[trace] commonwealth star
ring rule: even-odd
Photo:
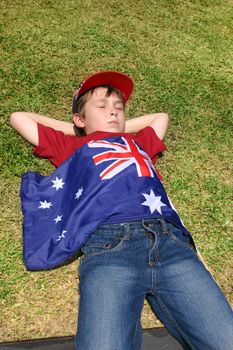
[[[150,194],[146,194],[142,193],[146,200],[145,202],[141,203],[141,205],[148,206],[152,215],[156,209],[162,216],[161,208],[167,205],[161,201],[161,196],[155,196],[155,195],[152,189],[151,188]]]

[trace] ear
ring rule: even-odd
[[[74,113],[73,116],[73,120],[75,125],[79,128],[84,128],[85,126],[84,118],[81,117],[78,113]]]

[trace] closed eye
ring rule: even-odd
[[[115,108],[119,110],[123,110],[123,105],[120,101],[120,103],[116,103],[115,106]]]

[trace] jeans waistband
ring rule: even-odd
[[[168,228],[171,224],[162,218],[155,218],[153,219],[143,219],[135,221],[125,222],[118,223],[112,224],[101,225],[97,231],[101,231],[102,235],[105,231],[107,234],[107,231],[112,230],[113,232],[122,231],[127,232],[125,233],[134,231],[136,235],[138,231],[144,228],[146,230],[150,232],[150,230],[153,231],[153,229],[161,229],[161,231],[165,234],[169,233],[168,232]]]

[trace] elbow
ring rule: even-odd
[[[167,113],[163,112],[158,112],[160,113],[155,113],[151,115],[155,118],[153,119],[163,119],[167,121],[169,121],[169,117]]]
[[[15,124],[16,119],[17,121],[18,112],[15,112],[11,114],[10,117],[10,124],[13,128]]]
[[[169,121],[169,117],[167,113],[160,113],[161,117],[164,118],[168,123]]]
[[[151,125],[154,129],[158,137],[162,140],[163,140],[166,134],[168,127],[169,122],[169,118],[167,113],[157,113],[155,116],[154,120]]]
[[[167,128],[169,124],[169,117],[167,113],[163,112],[159,113],[155,113],[154,116],[154,121],[157,122],[159,121],[161,123]]]
[[[160,113],[160,117],[162,121],[162,123],[166,126],[166,130],[169,124],[169,117],[167,113]]]
[[[17,129],[17,125],[20,123],[20,119],[22,119],[22,112],[13,112],[10,116],[10,124],[13,128]]]

